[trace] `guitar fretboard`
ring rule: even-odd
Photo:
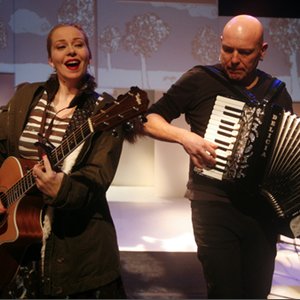
[[[93,127],[89,119],[86,121],[65,139],[63,141],[61,145],[51,151],[49,158],[53,166],[56,167],[73,151],[87,138],[94,132]],[[35,184],[35,179],[33,175],[31,168],[12,188],[8,189],[6,193],[1,194],[1,200],[5,207],[8,207],[14,203],[16,199],[22,198]],[[43,160],[38,163],[43,163]]]

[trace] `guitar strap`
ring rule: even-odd
[[[257,100],[254,94],[244,88],[240,87],[240,86],[229,83],[228,79],[226,78],[220,70],[213,66],[202,66],[203,71],[204,70],[210,75],[224,84],[228,88],[236,94],[244,98],[245,97],[251,102],[257,103],[261,103],[265,104],[269,102],[276,94],[284,88],[285,84],[285,83],[278,79],[274,77],[272,80],[267,92],[262,100],[260,101]]]

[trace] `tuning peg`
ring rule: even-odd
[[[119,136],[118,132],[114,129],[112,132],[113,137],[117,137],[115,138],[119,137]]]
[[[124,129],[129,132],[130,130],[131,132],[134,128],[134,126],[133,122],[129,121],[124,124]]]
[[[139,118],[142,123],[146,123],[147,122],[147,118],[143,115],[140,115]]]

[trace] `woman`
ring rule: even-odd
[[[48,61],[54,72],[45,83],[24,84],[19,87],[7,106],[0,115],[0,148],[2,161],[10,156],[38,161],[32,168],[32,174],[37,188],[42,193],[44,213],[42,229],[43,243],[30,245],[23,258],[20,270],[8,288],[10,297],[43,298],[126,298],[120,275],[120,264],[116,233],[107,202],[106,193],[114,177],[120,157],[124,135],[121,126],[116,127],[118,138],[110,130],[100,133],[96,132],[68,155],[58,167],[50,162],[46,154],[49,148],[58,147],[62,141],[83,124],[94,111],[102,105],[102,98],[94,90],[96,85],[94,79],[88,72],[91,55],[88,39],[81,27],[75,24],[59,24],[50,31],[47,39]],[[6,211],[0,200],[2,216]]]

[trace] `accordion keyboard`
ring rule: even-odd
[[[216,159],[216,164],[214,168],[208,169],[203,169],[202,174],[219,180],[223,179],[224,172],[228,158],[232,153],[233,147],[237,138],[240,126],[239,123],[245,104],[244,102],[221,96],[217,96],[215,104],[211,115],[208,124],[205,134],[204,138],[218,145],[218,149],[216,151],[217,156]],[[198,168],[195,168],[196,173]]]

